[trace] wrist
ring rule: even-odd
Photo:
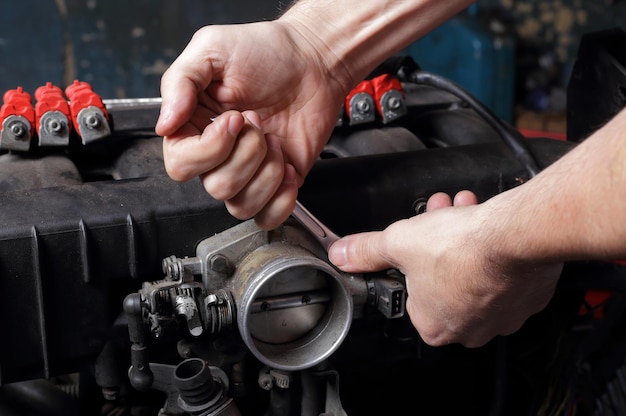
[[[357,81],[350,66],[345,64],[345,57],[330,44],[338,43],[333,33],[321,34],[327,29],[320,22],[320,18],[315,16],[315,12],[303,7],[293,7],[276,21],[286,32],[295,44],[295,49],[302,53],[311,64],[316,65],[327,78],[336,82],[342,90],[342,95],[346,96]]]
[[[505,269],[548,259],[539,259],[539,253],[532,251],[538,247],[533,242],[534,237],[528,229],[528,224],[523,224],[518,216],[520,207],[517,203],[519,193],[522,189],[516,188],[497,195],[480,204],[477,216],[474,245],[485,254],[486,261],[492,264],[496,264]]]
[[[499,263],[504,268],[518,268],[540,264],[559,263],[576,258],[579,250],[576,239],[572,239],[574,229],[569,228],[567,221],[563,222],[564,215],[546,204],[542,197],[546,190],[539,176],[527,183],[499,194],[481,204],[481,219],[477,236],[484,242],[488,260]]]

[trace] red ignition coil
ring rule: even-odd
[[[370,81],[365,80],[360,82],[347,96],[345,100],[345,106],[350,125],[362,124],[374,121],[376,117],[374,101],[374,91]]]
[[[74,83],[66,88],[65,92],[70,102],[70,108],[73,124],[82,140],[84,145],[108,136],[111,134],[111,130],[107,111],[100,96],[94,92],[90,84],[76,80],[75,79]]]
[[[1,125],[0,140],[0,149],[20,151],[29,151],[31,142],[34,131],[35,115],[30,94],[24,91],[21,86],[16,89],[8,90],[3,94],[3,104],[0,108],[0,121]]]
[[[61,89],[49,82],[45,86],[41,86],[35,90],[36,106],[35,104],[36,128],[40,146],[65,146],[69,145],[70,135],[72,126],[70,109]]]
[[[388,74],[383,74],[371,80],[374,91],[374,95],[377,109],[382,119],[383,124],[389,123],[407,114],[407,110],[404,93],[403,89],[399,80]]]

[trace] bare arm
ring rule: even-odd
[[[562,261],[582,259],[626,259],[626,110],[620,113],[598,131],[574,149],[566,156],[545,170],[527,184],[506,195],[494,198],[485,204],[485,210],[495,217],[493,235],[498,228],[502,231],[499,237],[494,237],[500,252],[494,252],[498,256],[503,255],[513,260],[533,259],[540,261]]]
[[[468,0],[443,1],[439,0],[300,0],[276,21],[240,25],[208,26],[199,30],[185,49],[163,76],[161,88],[163,102],[156,132],[164,137],[164,154],[166,169],[172,178],[183,181],[199,176],[209,194],[224,201],[231,214],[240,219],[253,217],[262,228],[272,228],[284,221],[293,209],[298,189],[332,132],[343,100],[348,92],[383,60],[424,34],[472,2]],[[217,115],[217,120],[210,124],[210,118]]]

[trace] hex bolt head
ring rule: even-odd
[[[221,254],[214,254],[209,260],[209,266],[212,271],[223,274],[229,274],[233,268],[231,261],[225,256]]]

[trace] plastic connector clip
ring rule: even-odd
[[[33,108],[31,95],[23,90],[21,86],[16,89],[7,90],[3,96],[3,104],[0,108],[0,123],[1,127],[0,136],[0,149],[4,150],[21,151],[29,151],[31,142],[34,133],[35,113]]]
[[[371,279],[373,286],[373,295],[370,301],[387,319],[394,319],[404,316],[406,308],[406,288],[402,283],[395,279],[385,276],[378,276]]]

